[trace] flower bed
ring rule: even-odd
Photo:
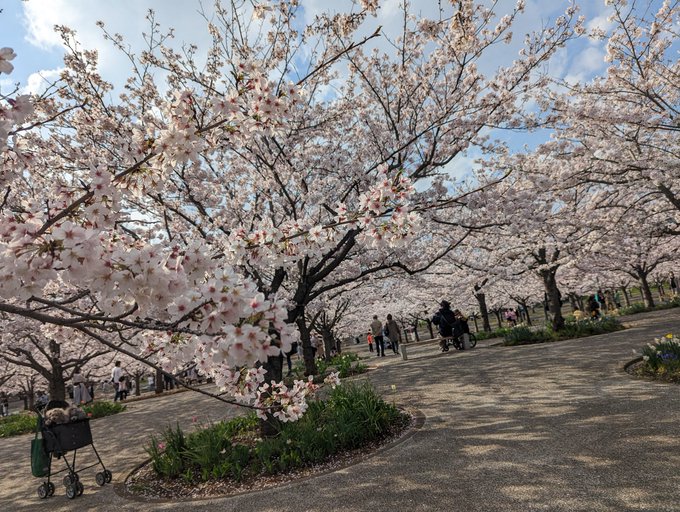
[[[130,492],[147,496],[162,497],[195,496],[200,487],[210,496],[217,487],[224,493],[229,490],[257,487],[261,482],[290,477],[291,472],[302,471],[332,462],[354,451],[365,452],[367,447],[398,435],[409,425],[410,417],[387,403],[366,384],[360,385],[344,384],[329,391],[327,399],[310,401],[308,410],[299,421],[278,424],[278,433],[275,437],[260,438],[258,418],[252,415],[214,424],[187,435],[179,427],[169,428],[159,437],[153,437],[147,450],[151,458],[150,464],[131,477],[125,485]]]
[[[635,375],[670,382],[680,383],[680,339],[671,334],[665,336],[657,339],[652,343],[642,349],[642,362],[629,366],[628,371]]]

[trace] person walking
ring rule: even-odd
[[[675,277],[673,272],[671,270],[669,277],[669,283],[672,295],[674,297],[678,295],[678,283],[676,278]]]
[[[9,404],[8,397],[5,393],[4,395],[3,393],[2,400],[0,403],[0,408],[1,416],[6,417],[4,416],[9,416]]]
[[[125,375],[122,375],[119,380],[119,386],[118,393],[121,401],[125,400],[127,398],[129,390],[127,379]]]
[[[382,335],[383,327],[382,322],[379,321],[377,315],[373,315],[373,320],[370,325],[371,331],[376,345],[376,349],[377,353],[376,357],[385,357],[384,348],[385,350],[384,342],[383,333]]]
[[[397,323],[393,319],[392,315],[388,313],[387,320],[385,326],[386,331],[392,347],[394,354],[399,354],[400,329]]]
[[[372,335],[370,331],[369,331],[367,335],[367,341],[369,349],[369,352],[372,353],[374,352],[373,345],[374,340]]]
[[[441,338],[439,345],[442,352],[446,352],[449,350],[447,340],[453,337],[453,329],[456,319],[448,301],[442,300],[440,304],[440,308],[436,314],[432,317],[432,323],[438,326],[438,328]]]
[[[73,401],[74,405],[78,406],[89,403],[91,401],[91,397],[89,392],[85,384],[85,379],[81,372],[80,368],[76,367],[74,373],[72,381],[73,385]]]
[[[590,295],[588,299],[588,308],[591,319],[600,319],[600,304],[594,295]]]
[[[114,402],[120,399],[119,388],[120,383],[120,379],[122,375],[121,362],[119,361],[115,361],[114,366],[111,373],[111,381],[115,389]]]
[[[319,344],[318,335],[317,337],[316,333],[312,333],[310,336],[310,345],[312,349],[313,359],[316,359],[317,351],[318,353]]]

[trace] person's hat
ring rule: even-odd
[[[441,307],[450,307],[450,303],[448,301],[444,300],[442,300],[440,304]]]

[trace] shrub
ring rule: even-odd
[[[323,378],[333,371],[337,371],[342,379],[357,374],[363,373],[367,370],[367,366],[361,363],[359,355],[352,353],[334,355],[329,361],[319,358],[316,362],[318,372],[318,376],[315,378],[315,382],[323,382]],[[291,373],[292,379],[303,379],[305,369],[303,361],[298,361],[294,366]]]
[[[481,331],[475,333],[475,336],[478,341],[483,340],[494,338],[502,338],[512,330],[511,328],[507,327],[499,328],[489,332]]]
[[[18,414],[12,414],[9,416],[0,418],[0,438],[13,436],[35,431],[36,427],[37,418],[35,414],[30,412],[25,411]]]
[[[646,312],[656,311],[680,307],[680,297],[675,297],[668,302],[662,303],[650,308],[646,306],[642,303],[635,303],[629,307],[619,308],[619,315],[629,315],[641,313]]]
[[[89,414],[92,419],[108,416],[119,413],[125,410],[126,406],[118,402],[104,401],[95,401],[83,406],[82,409]]]
[[[547,341],[553,341],[553,336],[548,330],[542,329],[534,330],[527,326],[518,326],[508,330],[508,331],[504,336],[504,345],[509,346],[528,344],[541,343]]]
[[[624,329],[620,321],[613,317],[605,317],[600,319],[587,319],[566,323],[563,329],[556,333],[558,339],[569,339],[613,332]]]
[[[518,326],[510,330],[504,337],[504,345],[509,346],[531,344],[584,337],[618,331],[624,329],[623,325],[616,319],[611,317],[605,317],[597,320],[589,319],[571,322],[567,322],[562,330],[556,332],[549,328],[534,330],[526,326]]]
[[[251,415],[217,423],[185,436],[179,427],[166,429],[159,439],[152,437],[148,451],[154,471],[160,476],[170,478],[181,477],[191,481],[230,478],[238,481],[256,474],[271,474],[288,471],[322,461],[341,451],[358,448],[383,437],[405,425],[406,417],[392,405],[388,404],[367,385],[341,385],[330,391],[326,400],[310,401],[306,414],[296,422],[280,424],[278,435],[272,438],[260,439],[258,422],[255,415]]]

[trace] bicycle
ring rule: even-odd
[[[458,350],[463,350],[463,345],[462,334],[461,336],[446,338],[446,347],[452,346]],[[474,348],[477,343],[477,339],[473,333],[467,333],[469,337],[469,348]]]

